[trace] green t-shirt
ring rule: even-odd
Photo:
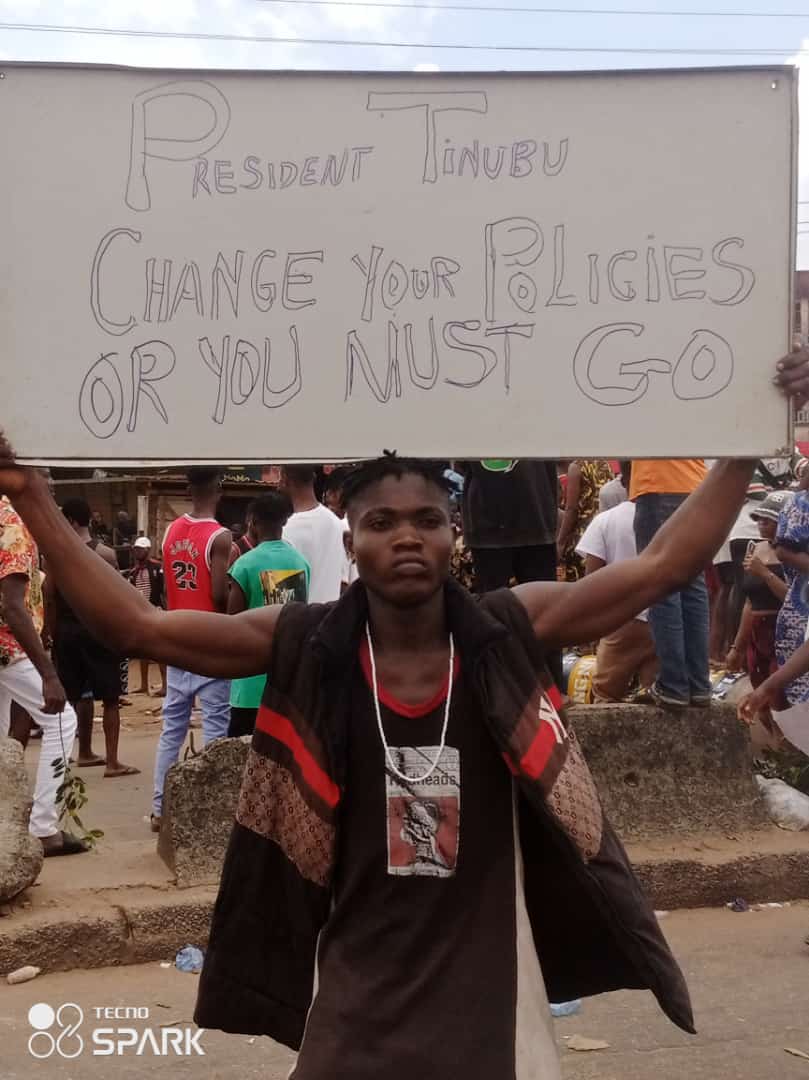
[[[283,540],[263,542],[236,560],[228,572],[244,593],[248,609],[294,601],[306,602],[308,598],[310,567],[306,559],[290,544]],[[231,681],[231,707],[256,708],[260,705],[266,682],[266,674]]]

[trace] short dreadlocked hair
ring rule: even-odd
[[[444,475],[445,463],[423,459],[398,457],[395,452],[385,451],[382,457],[359,464],[347,473],[342,486],[341,500],[344,511],[367,488],[389,476],[399,479],[406,475],[418,475],[449,496],[452,489],[450,484]]]

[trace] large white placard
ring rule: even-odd
[[[0,144],[2,419],[22,458],[58,462],[349,460],[383,451],[448,458],[772,454],[788,442],[787,409],[771,384],[772,361],[789,346],[795,187],[796,76],[791,68],[630,73],[421,75],[173,72],[9,65],[0,81]]]

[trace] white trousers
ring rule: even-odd
[[[0,734],[8,736],[11,702],[16,701],[43,730],[29,830],[36,837],[45,838],[58,833],[58,813],[56,803],[56,792],[62,780],[54,775],[53,761],[70,756],[76,732],[77,722],[74,710],[67,702],[61,715],[46,714],[42,711],[43,699],[42,679],[29,659],[25,657],[0,669]]]

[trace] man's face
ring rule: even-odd
[[[368,589],[396,606],[407,607],[422,603],[440,589],[448,576],[453,543],[447,496],[434,485],[416,474],[407,474],[401,478],[387,477],[363,491],[352,503],[349,512],[353,547],[360,577]]]
[[[134,557],[137,562],[142,563],[147,559],[150,553],[150,548],[143,546],[138,546],[134,548]]]

